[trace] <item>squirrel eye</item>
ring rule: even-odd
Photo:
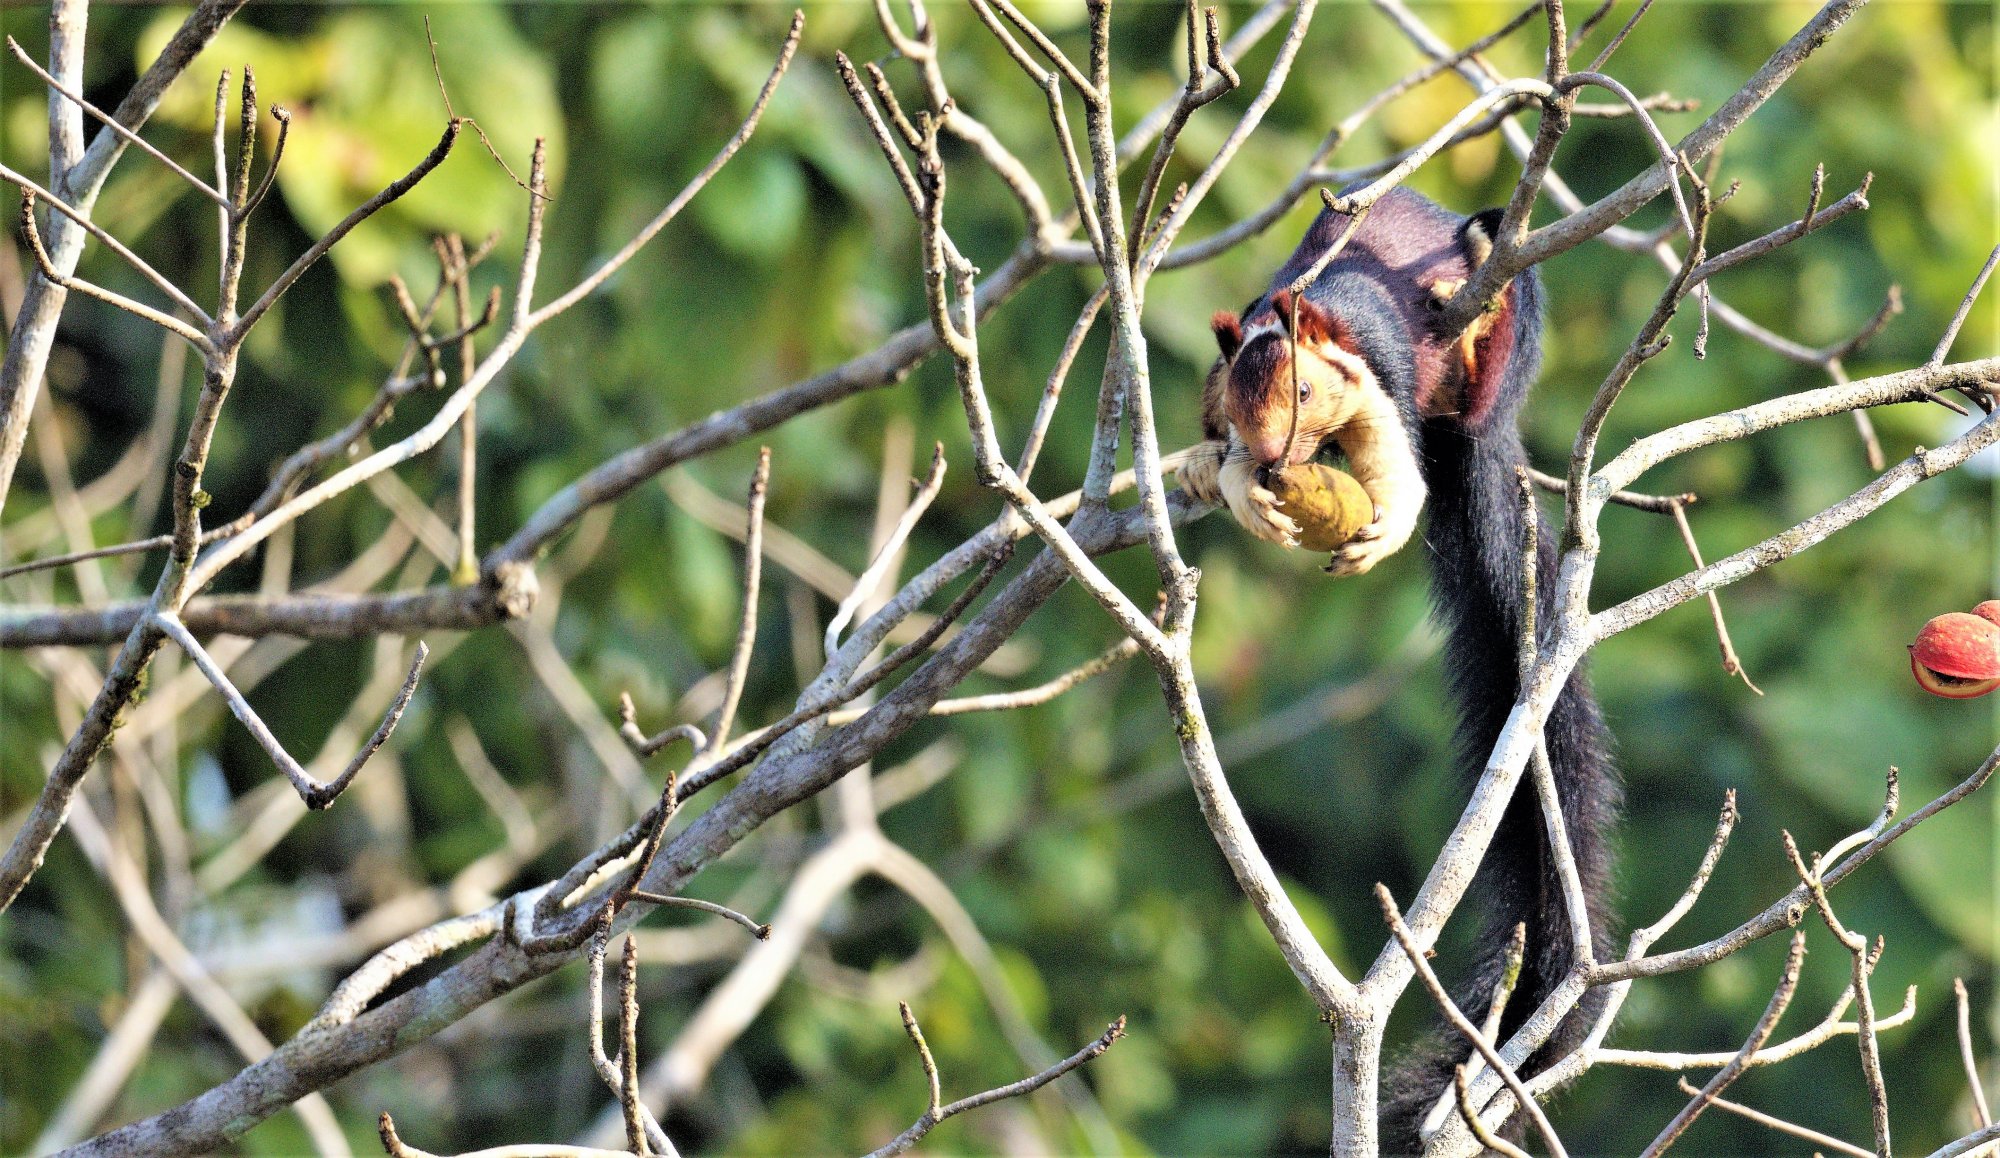
[[[1312,395],[1312,387],[1310,382],[1306,381],[1300,381],[1298,388],[1298,398],[1301,403],[1306,402],[1310,400]]]

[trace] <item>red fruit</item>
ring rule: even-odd
[[[2000,626],[2000,599],[1984,601],[1974,607],[1971,613]]]
[[[1954,612],[1937,616],[1924,625],[1910,649],[1913,674],[1920,686],[1930,693],[1947,698],[1975,698],[2000,688],[2000,624],[1978,615]],[[1996,601],[1995,611],[2000,611],[2000,601]]]

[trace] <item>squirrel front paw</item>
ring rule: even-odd
[[[1219,474],[1219,485],[1231,513],[1242,526],[1260,539],[1286,546],[1295,546],[1300,530],[1294,519],[1278,511],[1275,494],[1257,481],[1256,467],[1246,460],[1233,460],[1223,464]]]
[[[1207,441],[1193,448],[1175,470],[1179,488],[1196,500],[1213,505],[1224,505],[1225,499],[1220,482],[1220,472],[1227,450],[1227,444],[1217,441]]]
[[[1363,574],[1404,546],[1414,532],[1414,523],[1394,527],[1384,519],[1378,506],[1376,520],[1360,530],[1346,543],[1335,549],[1324,569],[1330,576],[1343,577]]]

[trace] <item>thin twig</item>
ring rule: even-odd
[[[468,584],[477,582],[478,564],[475,548],[478,427],[477,401],[473,400],[461,418],[458,472],[458,561],[453,570],[453,582]],[[448,234],[440,248],[440,266],[451,285],[456,318],[462,330],[471,325],[470,266],[460,236]],[[470,381],[476,371],[478,357],[469,330],[457,343],[460,367],[460,382]],[[497,318],[500,296],[496,285],[488,301],[490,316]]]
[[[432,309],[420,313],[402,278],[392,273],[388,279],[387,285],[404,323],[410,334],[410,347],[423,354],[429,368],[428,381],[433,388],[442,387],[446,381],[438,345],[431,342],[427,330],[437,302],[441,295],[433,295]]]
[[[1480,1032],[1489,1043],[1498,1044],[1501,1021],[1519,982],[1526,951],[1527,925],[1522,922],[1516,924],[1503,959],[1500,977]],[[1479,1076],[1484,1070],[1484,1059],[1475,1049],[1465,1065],[1456,1067],[1460,1081],[1455,1083],[1460,1093],[1458,1100],[1462,1116],[1469,1105],[1469,1079]],[[1420,1136],[1430,1137],[1442,1124],[1454,1101],[1451,1090],[1441,1094],[1420,1128]],[[1484,1143],[1487,1132],[1483,1121],[1474,1115],[1465,1118],[1469,1129]]]
[[[1515,927],[1503,958],[1501,978],[1498,983],[1481,1034],[1490,1041],[1496,1041],[1501,1020],[1519,981],[1526,952],[1527,926],[1525,922],[1518,922]]]
[[[1595,960],[1589,905],[1571,841],[1545,735],[1538,735],[1531,758],[1531,771],[1546,830],[1548,845],[1562,893],[1571,946],[1571,968],[1588,969]],[[1517,684],[1527,686],[1540,653],[1537,619],[1540,560],[1539,541],[1540,514],[1535,499],[1535,488],[1524,466],[1516,469],[1523,511],[1521,634],[1517,652]],[[1553,44],[1550,51],[1555,54],[1560,44]],[[1559,22],[1560,16],[1552,13],[1551,19]]]
[[[269,111],[279,126],[278,135],[273,148],[273,155],[263,179],[240,211],[240,216],[247,218],[257,210],[273,186],[283,156],[291,125],[291,115],[285,107],[273,105]]]
[[[175,304],[208,325],[210,319],[187,296],[110,235],[62,203],[48,198],[46,192],[0,165],[0,176],[22,187],[22,201],[19,219],[21,230],[41,274],[64,289],[83,293],[148,321],[181,337],[207,357],[215,352],[206,334],[182,319],[95,284],[60,272],[44,245],[33,212],[38,198],[77,222],[174,299]]]
[[[1926,365],[1933,368],[1942,365],[1961,328],[1997,264],[2000,264],[2000,246],[1996,246],[1977,275],[1939,341]]]
[[[931,1107],[915,1123],[882,1147],[870,1153],[866,1158],[884,1158],[905,1152],[940,1122],[960,1113],[1009,1098],[1031,1093],[1104,1053],[1125,1034],[1125,1019],[1122,1015],[1110,1024],[1101,1036],[1077,1052],[1039,1073],[1016,1082],[940,1106],[941,1095],[935,1066],[905,1006],[906,1022],[923,1055],[931,1088]]]
[[[893,125],[906,146],[913,149],[919,146],[921,139],[919,132],[909,120],[882,69],[870,60],[861,66],[866,73],[877,97],[886,111],[889,123]],[[887,0],[879,0],[879,12],[887,19]]]
[[[1487,1126],[1471,1101],[1466,1066],[1454,1066],[1453,1086],[1449,1096],[1454,1099],[1460,1116],[1477,1141],[1488,1150],[1507,1158],[1532,1158],[1527,1152],[1494,1134]]]
[[[1725,1089],[1740,1075],[1771,1034],[1795,993],[1806,949],[1804,929],[1794,933],[1776,990],[1743,1046],[1729,1063],[1705,1084],[1643,1151],[1640,1158],[1655,1158],[1666,1151],[1706,1108],[1711,1098]]]
[[[628,691],[620,693],[620,734],[642,759],[649,758],[677,739],[686,739],[694,752],[701,752],[709,746],[701,729],[694,725],[685,723],[673,726],[652,737],[646,737],[637,724],[636,709]]]
[[[725,918],[743,927],[759,940],[768,940],[771,933],[770,925],[759,922],[736,910],[723,905],[694,898],[654,893],[634,888],[628,895],[629,900],[657,905],[689,908]]]
[[[324,783],[315,779],[289,755],[215,661],[176,616],[160,612],[154,618],[162,633],[175,641],[223,696],[232,711],[296,788],[309,809],[322,810],[331,805],[390,736],[415,691],[420,671],[430,649],[419,641],[403,687],[388,708],[379,727],[338,776]]]
[[[1602,69],[1609,59],[1618,49],[1651,7],[1653,0],[1641,0],[1639,5],[1625,23],[1593,60],[1586,71],[1597,71]],[[1592,20],[1600,18],[1600,14],[1594,14]]]
[[[1108,288],[1101,284],[1084,305],[1052,367],[1022,450],[1016,461],[1016,472],[1026,486],[1037,462],[1062,390],[1072,366],[1108,295]]]
[[[1455,1030],[1467,1039],[1513,1093],[1520,1108],[1541,1135],[1553,1158],[1563,1158],[1566,1154],[1559,1137],[1536,1101],[1527,1092],[1513,1066],[1509,1065],[1453,1001],[1433,971],[1387,887],[1378,882],[1375,892],[1386,922],[1423,985]]]
[[[451,120],[471,127],[489,155],[516,186],[529,193],[530,197],[546,201],[550,199],[545,189],[538,189],[521,179],[508,164],[480,125],[471,116],[460,116],[455,113],[441,70],[436,41],[432,33],[429,17],[426,13],[423,24],[435,81],[448,116]]]
[[[1691,491],[1673,495],[1654,495],[1620,490],[1606,497],[1605,502],[1651,513],[1671,514],[1676,505],[1692,505],[1698,501],[1698,496]],[[1529,468],[1527,473],[1537,487],[1556,495],[1568,495],[1568,483],[1566,479]]]
[[[1809,910],[1811,901],[1807,887],[1801,883],[1755,916],[1723,935],[1687,949],[1650,957],[1642,955],[1630,956],[1624,961],[1600,965],[1587,980],[1594,985],[1683,971],[1717,961],[1774,932],[1797,924]],[[1832,887],[1913,828],[1978,791],[2000,767],[1999,746],[1970,775],[1899,822],[1875,836],[1824,873],[1821,879],[1824,888]]]
[[[939,700],[930,707],[927,716],[939,717],[980,712],[1014,710],[1046,703],[1084,682],[1139,654],[1139,642],[1128,637],[1114,644],[1099,655],[1042,684],[1020,690]],[[866,709],[844,709],[827,714],[829,726],[838,726],[855,721],[865,714]]]
[[[795,11],[791,25],[772,69],[746,117],[736,132],[717,153],[648,224],[626,244],[568,291],[526,316],[526,324],[532,328],[565,311],[596,290],[621,269],[703,189],[715,175],[748,141],[788,68],[803,32],[805,18],[803,11]]]
[[[1869,1095],[1877,1153],[1885,1158],[1891,1152],[1886,1087],[1882,1071],[1873,1004],[1868,979],[1874,957],[1880,957],[1880,939],[1872,957],[1866,936],[1846,929],[1835,914],[1824,889],[1823,874],[1826,858],[1816,855],[1809,867],[1789,831],[1780,831],[1787,855],[1830,931],[1852,955],[1852,987],[1855,998],[1858,1043],[1864,1079]],[[1884,826],[1894,809],[1893,778],[1890,802],[1881,821]]]
[[[941,1082],[939,1071],[926,1041],[910,1007],[907,1002],[899,1002],[899,1010],[905,1030],[915,1045],[928,1081],[929,1097],[926,1116],[935,1119],[942,1109]]]
[[[182,178],[199,192],[225,209],[231,207],[228,199],[216,189],[200,179],[118,120],[85,99],[76,91],[60,82],[29,55],[11,35],[6,37],[7,47],[18,60],[37,75],[44,84],[104,124],[107,129],[119,138],[135,146]]]
[[[1047,35],[1007,0],[990,0],[991,5],[998,9],[1057,69],[1072,85],[1087,104],[1096,105],[1107,99]],[[989,0],[974,0],[974,10],[983,14]],[[1024,60],[1023,64],[1032,74],[1038,70]]]
[[[679,799],[686,799],[714,782],[750,764],[780,738],[803,725],[860,696],[921,653],[955,621],[996,576],[1011,556],[1011,544],[991,556],[984,568],[923,633],[835,691],[795,710],[781,721],[742,741],[728,754],[713,763],[691,770],[681,789]]]
[[[1877,1158],[1873,1152],[1839,1139],[1711,1094],[1705,1095],[1683,1077],[1676,1081],[1680,1089],[1688,1095],[1705,1099],[1707,1104],[1780,1132],[1806,1140],[1814,1145],[1859,1158]]]
[[[10,578],[21,574],[71,565],[97,559],[151,551],[171,546],[174,537],[169,533],[138,540],[30,560],[0,569],[0,579]],[[204,545],[235,533],[242,528],[238,521],[205,530],[199,539]]]
[[[1969,999],[1968,992],[1962,977],[1955,977],[1953,983],[1956,1006],[1957,1038],[1972,1097],[1977,1125],[1982,1129],[1992,1125],[1993,1121],[1985,1094],[1971,1035]]]
[[[284,271],[230,328],[223,340],[224,346],[238,345],[249,331],[281,296],[312,266],[356,226],[408,192],[446,159],[460,131],[461,121],[449,121],[434,148],[406,174],[392,182],[355,209],[318,239]]]
[[[1678,216],[1691,242],[1695,240],[1696,229],[1679,182],[1682,173],[1699,185],[1701,180],[1684,159],[1678,155],[1641,100],[1617,79],[1591,70],[1569,73],[1557,86],[1558,91],[1569,92],[1586,85],[1604,88],[1620,98],[1645,128],[1649,137],[1670,171],[1669,191],[1675,204]]]
[[[746,546],[743,586],[743,604],[738,634],[729,665],[724,694],[712,735],[697,751],[703,756],[712,755],[726,744],[747,681],[757,626],[757,604],[760,591],[764,515],[768,488],[771,453],[769,447],[761,447],[749,489]]]
[[[1722,613],[1718,595],[1712,589],[1706,596],[1721,652],[1722,667],[1726,674],[1738,676],[1751,691],[1761,697],[1764,693],[1749,677],[1735,650]],[[1683,542],[1697,568],[1706,566],[1686,515],[1684,503],[1673,499],[1668,505]]]
[[[1884,804],[1874,820],[1865,828],[1852,833],[1836,842],[1825,852],[1819,855],[1818,860],[1823,864],[1836,862],[1849,851],[1873,839],[1885,831],[1897,814],[1900,797],[1900,772],[1897,766],[1889,765],[1885,775]]]
[[[636,984],[628,992],[620,979],[621,1048],[615,1057],[604,1052],[603,998],[605,959],[613,933],[616,905],[605,904],[590,927],[593,931],[587,947],[587,1002],[589,1013],[588,1047],[592,1066],[607,1089],[617,1098],[621,1122],[627,1126],[628,1146],[634,1136],[642,1136],[643,1143],[632,1150],[643,1153],[645,1143],[663,1154],[677,1154],[654,1115],[637,1096],[628,1098],[623,1062],[635,1054],[623,1046],[622,1016],[629,1004],[636,1020]],[[626,954],[636,958],[636,941],[629,931],[625,939]]]
[[[1812,1029],[1778,1044],[1762,1047],[1754,1057],[1746,1061],[1746,1068],[1762,1067],[1789,1060],[1841,1036],[1858,1032],[1858,1023],[1840,1020],[1854,999],[1850,986],[1844,989],[1824,1019]],[[1600,1048],[1592,1054],[1592,1064],[1666,1071],[1713,1068],[1725,1065],[1735,1056],[1734,1051],[1698,1052],[1647,1051]],[[1903,1026],[1914,1020],[1916,987],[1908,986],[1903,1005],[1896,1013],[1877,1019],[1873,1026],[1877,1031]]]
[[[839,651],[839,637],[841,632],[878,589],[902,556],[904,546],[919,520],[935,499],[941,489],[946,467],[942,442],[935,444],[931,466],[895,525],[883,541],[874,558],[839,605],[825,630],[823,644],[828,657]]]
[[[637,996],[638,963],[635,944],[628,937],[623,942],[620,975],[620,1069],[621,1079],[619,1095],[626,1122],[628,1147],[642,1158],[650,1154],[639,1090],[639,1072],[637,1034],[639,1007]]]

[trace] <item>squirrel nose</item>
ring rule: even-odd
[[[1263,468],[1269,468],[1281,465],[1286,455],[1286,436],[1281,433],[1254,436],[1246,440],[1246,448],[1254,460]]]

